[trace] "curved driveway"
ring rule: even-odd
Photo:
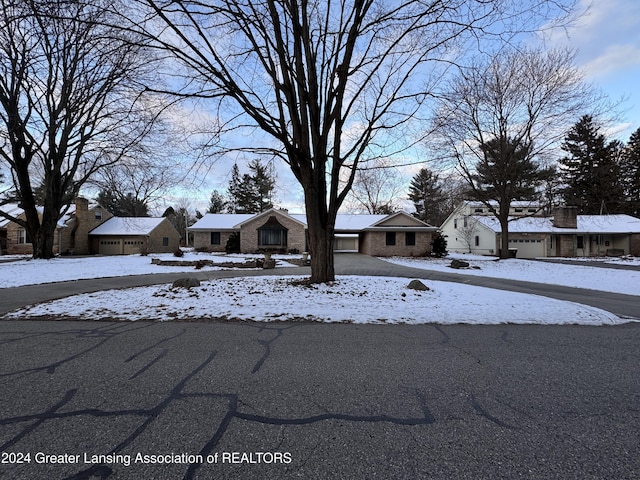
[[[366,275],[416,278],[435,281],[444,281],[537,295],[584,304],[603,309],[625,318],[640,318],[640,300],[636,296],[538,283],[432,271],[398,265],[365,255],[344,253],[335,255],[336,274],[341,275]],[[61,282],[10,288],[0,290],[0,316],[24,306],[78,294],[111,289],[153,285],[173,282],[177,278],[189,275],[203,280],[244,276],[269,275],[310,275],[309,267],[287,267],[274,270],[243,270],[182,272],[93,279]]]

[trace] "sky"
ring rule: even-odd
[[[580,0],[578,5],[579,11],[585,12],[580,18],[565,30],[558,30],[544,39],[545,45],[550,47],[568,46],[576,50],[576,66],[585,72],[585,80],[604,93],[613,103],[617,103],[617,117],[607,129],[609,136],[626,142],[631,134],[640,127],[640,2],[636,0],[614,0],[600,1]],[[285,164],[278,167],[277,190],[275,194],[276,204],[293,212],[302,212],[304,208],[302,191]],[[214,189],[225,191],[228,184],[229,170],[236,160],[242,170],[244,159],[240,156],[221,160],[210,170],[201,192],[194,192],[193,204],[205,209],[210,191]],[[411,178],[423,165],[415,165],[401,170],[407,186]],[[411,202],[400,202],[400,208],[412,210]]]
[[[586,79],[604,91],[612,101],[625,100],[620,107],[623,116],[614,130],[617,137],[626,142],[631,134],[640,127],[640,3],[636,0],[623,0],[591,1],[581,0],[580,8],[587,11],[576,23],[565,32],[558,31],[549,40],[550,45],[567,45],[576,49],[578,53],[576,59],[577,66],[585,71]]]
[[[579,10],[585,12],[576,22],[565,30],[557,30],[544,40],[548,47],[569,46],[577,50],[576,66],[584,70],[587,80],[604,93],[614,102],[621,102],[618,108],[619,118],[609,127],[608,134],[625,142],[640,125],[640,2],[636,0],[609,0],[603,1],[579,0]],[[159,215],[169,206],[188,204],[191,210],[206,211],[210,195],[214,189],[223,192],[227,190],[232,164],[237,161],[242,173],[246,172],[246,163],[253,158],[238,154],[219,159],[193,173],[181,188],[173,189],[160,204],[156,205],[153,213]],[[277,183],[274,200],[277,206],[287,208],[294,213],[302,212],[304,208],[302,190],[286,165],[280,162],[277,166]],[[409,181],[422,165],[415,165],[403,169],[401,173],[408,188]],[[411,211],[412,206],[409,201],[400,202],[400,207]],[[193,119],[194,111],[185,116]],[[97,192],[82,192],[90,196]]]

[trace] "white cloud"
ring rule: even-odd
[[[640,66],[640,45],[624,44],[609,45],[604,52],[600,55],[587,62],[583,67],[588,75],[593,78],[605,76],[618,72],[622,72]]]

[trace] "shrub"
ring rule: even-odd
[[[226,243],[225,248],[226,253],[240,253],[240,236],[239,232],[233,232],[229,237]]]
[[[180,249],[178,249],[174,252],[174,256],[177,257],[182,257],[184,256],[184,252]]]
[[[437,257],[443,257],[447,255],[447,242],[446,237],[441,231],[437,231],[435,234],[431,244],[432,248],[432,254]]]

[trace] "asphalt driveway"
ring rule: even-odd
[[[547,326],[394,325],[207,323],[131,323],[0,321],[0,479],[287,479],[291,478],[414,479],[630,479],[640,477],[640,360],[640,324],[634,323],[613,327]]]

